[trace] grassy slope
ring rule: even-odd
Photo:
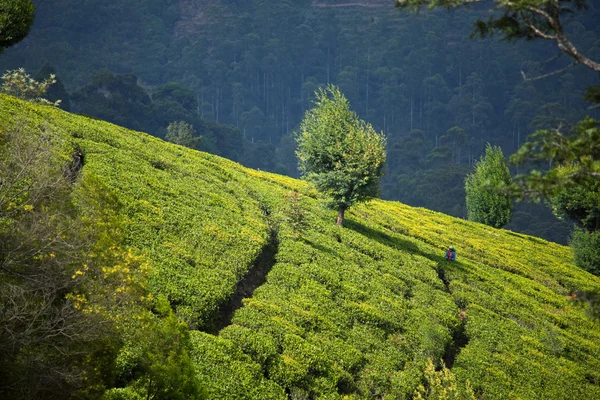
[[[154,294],[164,294],[195,331],[193,337],[198,370],[213,398],[342,398],[397,398],[410,397],[423,376],[424,359],[447,360],[461,387],[469,380],[479,398],[502,399],[511,398],[600,399],[600,326],[587,318],[566,296],[575,289],[600,289],[600,279],[574,268],[567,248],[543,240],[481,225],[393,202],[374,201],[350,210],[345,229],[334,226],[335,214],[321,207],[313,190],[303,182],[281,176],[250,170],[230,161],[162,142],[158,139],[102,122],[0,96],[0,131],[19,120],[34,128],[45,128],[64,140],[71,152],[82,151],[86,160],[80,179],[97,175],[121,200],[123,217],[127,219],[127,244],[145,252],[154,268],[150,279]],[[235,314],[231,324],[215,335],[206,333],[240,280],[269,241],[273,230],[278,234],[276,262],[263,283]],[[293,236],[286,222],[286,196],[292,189],[303,194],[302,206],[308,213],[309,224],[299,239]],[[442,258],[444,248],[451,243],[458,248],[458,261],[448,265]]]

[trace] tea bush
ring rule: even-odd
[[[285,398],[368,398],[407,399],[432,392],[424,383],[443,378],[431,373],[430,360],[441,370],[443,358],[451,376],[439,381],[461,394],[471,392],[484,399],[600,398],[600,325],[568,297],[574,293],[600,291],[600,279],[575,267],[568,248],[536,238],[446,216],[436,212],[378,200],[357,206],[346,214],[345,229],[332,224],[336,212],[326,209],[316,191],[304,182],[269,173],[247,169],[231,161],[164,142],[150,136],[98,121],[0,96],[0,130],[13,122],[16,115],[25,116],[31,128],[42,124],[77,147],[84,156],[84,173],[93,174],[118,196],[127,223],[123,230],[128,245],[143,253],[150,262],[149,286],[153,295],[166,298],[178,317],[189,324],[194,367],[210,398],[270,399]],[[230,324],[215,335],[206,333],[222,306],[228,302],[240,280],[251,270],[274,236],[278,244],[265,281],[234,313]],[[300,193],[303,224],[301,231],[290,220],[289,192]],[[457,262],[447,262],[442,258],[448,245],[457,247]]]

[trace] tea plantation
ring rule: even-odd
[[[568,248],[532,237],[461,220],[424,209],[412,208],[395,202],[373,201],[349,210],[344,229],[335,225],[336,212],[325,209],[316,192],[305,182],[245,168],[234,162],[164,142],[151,136],[49,107],[0,96],[0,132],[25,123],[32,135],[45,130],[60,139],[65,165],[78,153],[85,161],[72,190],[85,191],[85,179],[98,179],[119,199],[126,245],[145,256],[150,264],[149,286],[153,298],[165,298],[190,329],[196,370],[210,399],[409,399],[413,398],[542,399],[600,399],[600,323],[587,316],[585,308],[568,297],[578,290],[600,290],[600,279],[574,267]],[[449,263],[442,258],[448,244],[458,248],[457,262]],[[229,300],[244,298],[239,306]]]

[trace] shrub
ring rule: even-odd
[[[282,212],[284,221],[289,227],[294,238],[298,238],[307,227],[308,222],[307,219],[308,213],[305,209],[303,203],[303,195],[296,191],[286,193],[285,201]]]
[[[166,141],[181,145],[190,148],[194,148],[198,138],[194,138],[195,131],[193,126],[182,121],[177,122],[170,123],[167,129],[167,133],[165,139]]]
[[[591,232],[587,232],[581,229],[576,229],[571,236],[570,244],[575,260],[576,265],[581,268],[597,276],[600,276],[600,231]]]
[[[56,82],[56,78],[54,74],[51,74],[50,77],[41,82],[39,82],[29,76],[22,67],[16,70],[7,71],[2,77],[3,83],[0,89],[3,93],[10,95],[29,101],[56,106],[60,106],[61,100],[51,102],[44,98],[43,98],[50,86]]]
[[[438,400],[475,400],[475,396],[469,382],[462,391],[457,384],[454,374],[448,369],[443,366],[441,370],[436,371],[434,364],[430,358],[427,363],[424,372],[424,381],[414,393],[414,400],[421,400],[427,399]]]

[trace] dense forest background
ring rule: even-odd
[[[598,75],[581,67],[570,68],[544,79],[524,81],[522,71],[531,78],[564,68],[571,62],[549,43],[509,43],[494,39],[468,40],[476,17],[485,17],[483,9],[423,12],[415,16],[395,9],[391,0],[342,1],[234,0],[93,0],[37,0],[35,25],[27,39],[0,55],[0,71],[23,66],[41,78],[55,71],[60,79],[50,96],[63,99],[64,108],[164,137],[168,124],[180,120],[193,125],[200,139],[196,147],[260,169],[298,176],[293,134],[320,84],[336,83],[361,117],[388,136],[388,163],[381,196],[465,218],[464,178],[489,143],[501,146],[505,155],[513,153],[534,130],[571,125],[586,115],[600,118],[600,111],[583,102],[583,89],[600,81]],[[555,219],[546,207],[520,204],[509,228],[565,243],[572,223]],[[600,59],[600,3],[595,0],[588,11],[574,17],[565,25],[578,47],[593,59]]]

